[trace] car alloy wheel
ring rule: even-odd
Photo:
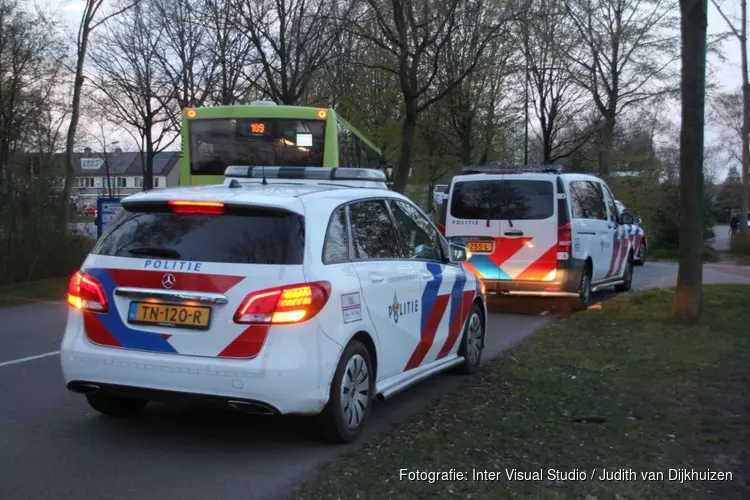
[[[375,373],[372,367],[371,356],[364,344],[357,340],[353,340],[345,348],[339,360],[330,385],[329,400],[322,412],[318,416],[319,424],[318,428],[324,440],[335,443],[347,443],[356,440],[362,432],[369,413],[375,387]]]
[[[364,417],[370,401],[370,376],[367,365],[363,357],[358,354],[354,354],[348,361],[341,386],[340,396],[341,398],[341,410],[344,421],[350,429],[356,428],[361,424]]]

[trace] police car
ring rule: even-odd
[[[122,211],[69,282],[69,315],[60,354],[67,389],[86,395],[89,404],[104,415],[123,416],[137,413],[151,401],[174,396],[211,396],[236,409],[269,414],[317,415],[324,437],[337,442],[353,441],[360,434],[373,400],[386,398],[432,375],[451,369],[467,374],[477,371],[483,350],[487,313],[481,281],[462,267],[469,253],[464,247],[448,244],[425,214],[407,198],[388,189],[383,171],[364,169],[300,167],[228,167],[223,185],[168,189],[141,193],[122,199]]]
[[[577,310],[589,306],[593,292],[612,287],[619,291],[629,291],[632,283],[634,251],[637,246],[636,226],[632,215],[618,212],[614,199],[606,183],[595,176],[563,172],[560,165],[488,165],[484,166],[467,166],[462,173],[452,179],[440,226],[443,233],[451,243],[464,246],[470,251],[470,259],[464,266],[479,277],[487,287],[487,294],[569,298]]]
[[[632,235],[633,247],[633,264],[637,266],[642,266],[646,263],[648,245],[645,231],[641,225],[642,221],[640,217],[630,214],[629,210],[619,200],[615,200],[616,207],[620,215],[627,224],[625,224],[628,233]]]

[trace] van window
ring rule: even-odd
[[[600,220],[607,220],[607,211],[604,199],[602,193],[597,184],[591,181],[574,181],[570,183],[573,214],[573,218]]]
[[[554,216],[554,187],[552,182],[544,180],[529,180],[513,179],[511,180],[472,181],[458,182],[454,184],[451,200],[450,213],[452,217],[459,219],[541,220]]]
[[[163,259],[208,262],[275,265],[294,265],[303,263],[304,245],[304,217],[287,211],[256,209],[243,209],[220,215],[196,214],[174,214],[169,211],[148,209],[130,211],[123,208],[117,220],[101,238],[91,253],[100,255],[148,259]]]

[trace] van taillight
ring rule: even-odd
[[[572,243],[572,236],[570,224],[569,222],[558,228],[558,235],[557,256],[558,260],[568,260],[570,256],[571,247]]]
[[[68,293],[68,304],[73,307],[80,310],[95,312],[108,312],[108,304],[102,284],[94,278],[78,270],[71,278],[69,282]]]
[[[243,301],[234,315],[234,322],[244,324],[289,324],[302,322],[310,319],[320,312],[330,298],[331,284],[326,281],[320,281],[266,289],[250,293]]]
[[[445,230],[445,225],[441,223],[439,224],[438,225],[438,229],[441,235],[445,236],[446,231]]]

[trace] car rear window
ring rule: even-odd
[[[98,242],[92,253],[100,255],[150,259],[159,258],[207,262],[279,265],[294,265],[303,263],[304,243],[304,217],[287,211],[260,209],[228,209],[224,215],[196,214],[175,214],[165,210],[127,210],[123,208],[120,215]]]
[[[552,182],[543,180],[513,180],[470,181],[458,182],[454,185],[451,200],[450,213],[452,217],[459,219],[541,220],[551,217],[554,213],[554,187]]]

